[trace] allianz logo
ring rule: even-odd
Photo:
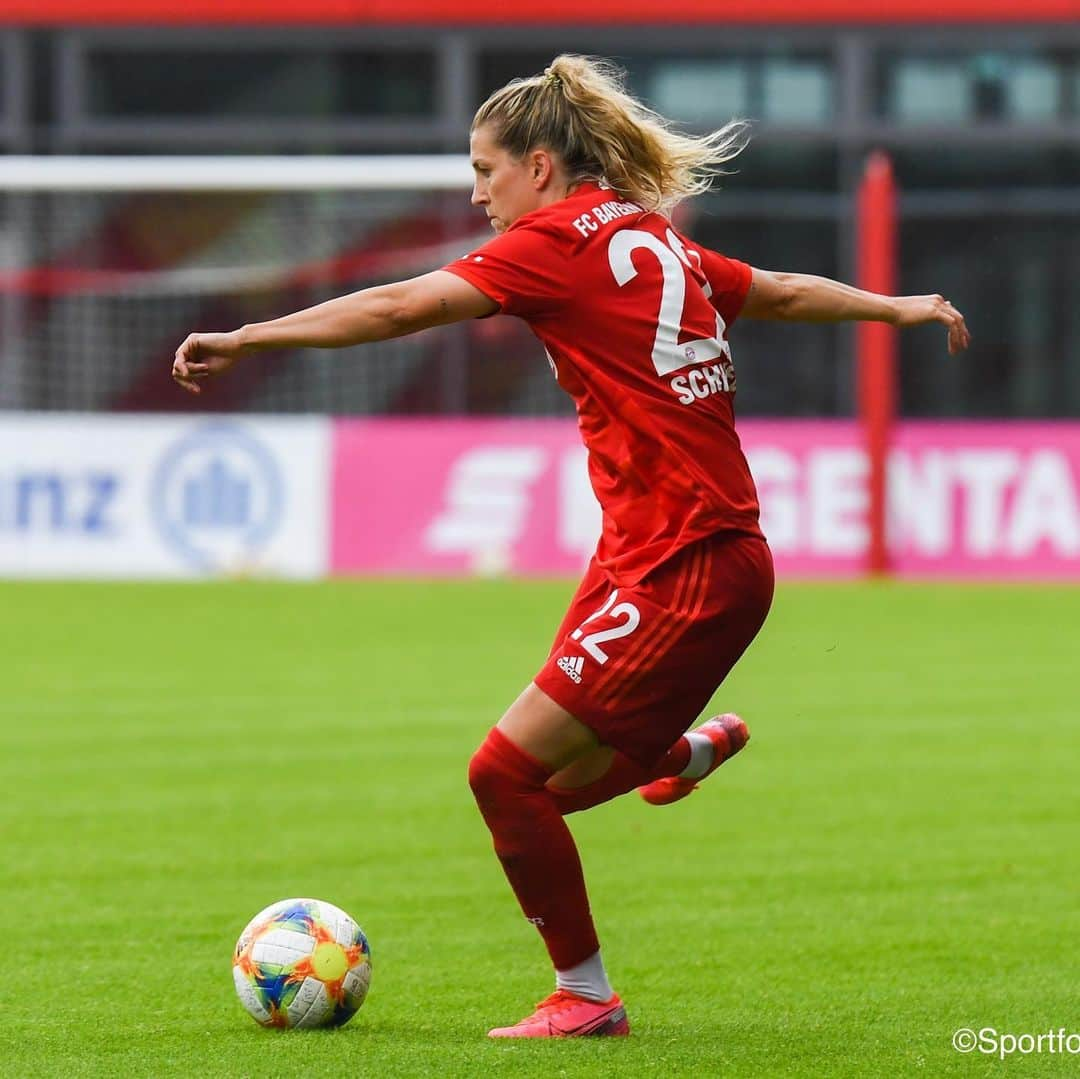
[[[253,489],[250,475],[230,467],[227,459],[221,456],[209,457],[197,470],[183,478],[179,517],[187,528],[206,528],[237,529],[245,527],[251,518],[253,505]]]
[[[284,511],[285,485],[276,454],[248,425],[234,422],[216,422],[191,429],[163,452],[151,483],[152,514],[160,536],[171,550],[189,564],[206,571],[241,571],[256,564],[280,528]]]

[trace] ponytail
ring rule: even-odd
[[[722,166],[739,154],[749,141],[749,124],[738,119],[703,137],[677,133],[668,121],[626,92],[624,73],[614,65],[597,58],[562,53],[542,75],[515,80],[492,94],[477,111],[471,129],[490,125],[496,143],[518,159],[539,146],[558,154],[572,181],[603,181],[621,196],[648,209],[667,212],[682,199],[707,191],[716,175],[723,172]]]

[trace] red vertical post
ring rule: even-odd
[[[897,333],[894,327],[884,322],[861,322],[857,328],[857,405],[869,462],[869,486],[867,570],[872,576],[889,572],[889,558],[886,530],[887,504],[887,462],[897,398],[896,379]],[[857,271],[859,288],[880,294],[895,295],[897,285],[897,192],[890,159],[884,152],[875,151],[868,159],[857,197]]]

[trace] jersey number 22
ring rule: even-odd
[[[614,233],[608,248],[609,264],[617,284],[622,288],[638,275],[631,256],[634,251],[644,248],[651,252],[660,262],[662,273],[662,290],[656,332],[651,356],[657,375],[664,376],[689,365],[724,357],[731,361],[730,347],[723,337],[726,326],[720,314],[716,312],[716,336],[679,343],[678,339],[682,323],[686,289],[686,271],[692,268],[689,256],[697,256],[696,252],[687,252],[673,230],[669,229],[665,233],[666,244],[650,232],[628,229]],[[711,287],[706,283],[705,296],[711,295]]]

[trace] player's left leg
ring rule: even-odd
[[[668,804],[691,793],[701,781],[743,748],[749,738],[746,726],[739,717],[728,714],[708,721],[695,730],[687,732],[651,766],[643,766],[611,747],[602,746],[553,775],[547,784],[561,812],[565,815],[587,809],[635,789],[640,789],[645,800],[655,804]]]
[[[518,1024],[490,1032],[493,1037],[530,1037],[627,1034],[626,1015],[604,972],[576,845],[545,783],[554,773],[597,747],[595,734],[535,686],[529,686],[492,730],[470,763],[469,779],[479,807],[493,837],[495,850],[527,919],[540,931],[556,971],[556,991]]]
[[[749,740],[749,732],[741,717],[732,713],[726,713],[709,719],[684,737],[692,741],[695,750],[688,765],[679,772],[656,777],[638,787],[641,797],[651,805],[668,805],[680,800],[696,790],[700,782],[742,749]]]
[[[691,758],[690,742],[683,736],[652,766],[643,766],[610,746],[601,746],[553,775],[546,784],[562,814],[566,815],[599,805],[631,790],[660,778],[679,774],[685,769]]]
[[[556,773],[547,784],[563,814],[580,811],[639,787],[653,804],[666,804],[691,792],[699,781],[741,750],[749,737],[744,723],[734,715],[720,716],[691,731],[687,729],[760,629],[772,598],[772,563],[766,544],[758,538],[738,536],[703,540],[680,551],[634,586],[615,590],[609,585],[578,593],[536,684],[596,732],[603,745]]]

